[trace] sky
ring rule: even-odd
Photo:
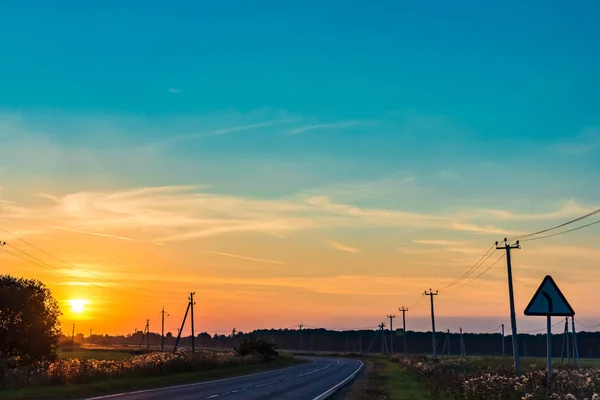
[[[177,332],[190,291],[196,292],[196,331],[224,332],[299,325],[343,329],[374,327],[401,306],[407,306],[407,329],[430,330],[429,307],[421,292],[448,286],[475,264],[494,242],[559,224],[599,208],[600,152],[600,3],[522,2],[430,1],[308,2],[87,1],[25,1],[4,3],[0,23],[0,153],[0,240],[8,242],[0,252],[0,272],[39,279],[48,285],[63,309],[63,328],[75,321],[78,332],[131,333],[150,319],[152,331],[158,331],[162,306],[169,312],[165,329]],[[512,253],[519,330],[543,329],[543,317],[524,317],[523,310],[545,275],[552,275],[585,325],[600,325],[598,279],[600,224],[566,235],[524,243]],[[487,332],[509,322],[506,263],[498,250],[470,276],[435,297],[437,329]],[[69,306],[69,300],[85,301],[85,312],[75,313]],[[469,282],[497,261],[485,274]]]

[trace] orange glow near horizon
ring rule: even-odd
[[[24,238],[38,249],[13,237],[5,248],[13,253],[18,249],[43,261],[31,263],[0,251],[0,272],[41,280],[51,289],[63,312],[62,325],[70,334],[70,325],[76,322],[76,333],[126,334],[142,328],[150,318],[152,331],[160,331],[160,312],[163,306],[170,316],[165,321],[165,332],[176,333],[185,312],[189,292],[196,291],[196,332],[230,332],[233,327],[243,331],[259,328],[283,328],[304,325],[339,329],[375,326],[390,312],[398,314],[397,307],[409,307],[411,329],[428,329],[429,310],[428,300],[417,301],[425,289],[446,286],[471,267],[490,245],[490,237],[442,230],[411,233],[411,238],[398,239],[397,232],[383,229],[375,235],[370,230],[349,233],[342,230],[300,230],[280,235],[212,232],[195,237],[159,242],[150,235],[156,232],[126,225],[136,223],[137,219],[128,219],[122,225],[92,211],[84,213],[80,224],[95,223],[98,228],[56,229],[53,220],[46,226],[34,219],[3,226],[9,231]],[[595,267],[600,253],[592,244],[562,241],[561,245],[547,245],[544,241],[530,242],[512,255],[517,310],[524,308],[545,274],[551,273],[579,315],[595,315],[594,305],[600,298],[592,286],[600,275]],[[474,326],[489,330],[507,321],[506,262],[502,260],[472,284],[458,290],[441,290],[434,308],[442,326],[454,330],[455,322],[443,323],[443,317],[472,318]],[[163,214],[159,214],[156,231],[162,235]],[[498,252],[487,261],[485,268],[502,255]],[[491,322],[477,322],[478,318],[495,319]],[[148,200],[134,206],[144,209]],[[78,214],[84,207],[78,203],[75,209]],[[103,227],[106,222],[116,226]]]

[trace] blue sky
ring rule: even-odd
[[[517,1],[488,2],[396,1],[365,2],[197,1],[85,1],[14,1],[4,5],[0,17],[0,151],[0,181],[3,197],[28,208],[11,210],[30,231],[28,216],[44,212],[72,222],[71,229],[124,236],[153,235],[166,229],[155,214],[172,208],[169,237],[182,233],[178,223],[203,207],[203,195],[215,201],[200,219],[194,219],[189,238],[209,237],[218,252],[238,250],[258,259],[281,256],[270,240],[257,239],[267,232],[278,238],[291,234],[289,254],[309,253],[332,267],[307,269],[297,274],[351,273],[393,274],[395,241],[425,240],[485,244],[507,231],[531,231],[596,208],[600,189],[600,69],[600,6],[599,2]],[[95,216],[113,210],[111,190],[117,198],[135,198],[132,226],[106,226],[106,218],[79,220],[81,210]],[[179,188],[158,190],[159,196],[127,192],[133,188],[198,185],[192,208]],[[441,271],[447,277],[460,275],[428,252],[416,261],[440,264],[431,270],[412,270],[425,280]],[[323,257],[316,241],[355,256],[354,265],[345,259]],[[526,288],[534,287],[541,261],[528,260]],[[233,227],[219,243],[221,231],[212,224],[222,219],[224,226],[249,220],[257,223]],[[575,266],[586,272],[600,256],[590,250]],[[254,248],[237,241],[238,229],[256,234]],[[598,233],[566,240],[571,245],[591,246]],[[373,269],[366,252],[368,247],[382,263],[381,270]],[[503,285],[502,273],[490,277],[491,284]],[[456,260],[456,271],[462,271],[464,259]],[[48,198],[59,204],[55,210],[47,204]],[[563,258],[576,248],[562,248]],[[153,227],[136,225],[144,220]],[[556,259],[552,268],[561,271]]]

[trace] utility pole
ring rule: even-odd
[[[91,344],[92,333],[92,329],[90,329],[89,342]]]
[[[463,336],[463,332],[462,328],[459,328],[460,334],[460,344],[461,356],[464,357],[466,356],[466,352],[464,344]]]
[[[397,316],[390,314],[388,314],[387,317],[390,321],[390,354],[392,354],[394,353],[393,340],[393,319]]]
[[[450,329],[448,329],[447,332],[448,351],[448,355],[449,357],[451,353],[450,346],[450,342],[451,338]]]
[[[571,350],[569,336],[569,322],[568,317],[565,317],[565,332],[564,332],[566,343],[566,345],[567,363],[571,363]]]
[[[505,357],[505,337],[504,324],[502,324],[501,327],[502,345],[502,356]]]
[[[359,353],[362,354],[362,335],[360,335],[359,338]]]
[[[431,309],[432,331],[432,352],[434,361],[437,361],[436,346],[437,346],[436,339],[435,325],[434,308],[433,296],[438,295],[438,291],[434,292],[430,289],[429,292],[425,291],[424,295],[430,296]]]
[[[149,342],[150,338],[149,320],[148,318],[146,326],[147,336],[147,350],[149,353],[150,347],[150,346]]]
[[[302,335],[302,329],[304,326],[303,324],[299,324],[298,326],[299,330],[299,348],[301,352],[303,348]]]
[[[162,316],[162,320],[161,337],[161,352],[164,351],[164,328],[165,318],[165,314],[164,305],[161,312]],[[169,316],[169,314],[166,315]]]
[[[403,341],[404,353],[408,353],[407,338],[406,325],[405,314],[408,310],[408,308],[406,308],[403,306],[398,310],[402,312],[403,326]]]
[[[189,302],[190,300],[191,316],[191,326],[192,346],[192,353],[196,352],[195,351],[195,342],[194,321],[194,307],[195,303],[193,299],[193,297],[195,294],[195,292],[191,292],[190,295]]]
[[[385,324],[383,321],[379,326],[382,338],[382,342],[381,353],[384,354],[385,354],[385,333],[384,335]]]
[[[575,325],[574,316],[571,317],[572,323],[572,332],[573,338],[572,342],[573,346],[573,358],[575,362],[575,364],[579,369],[579,355],[577,342],[577,338],[575,329]]]
[[[75,323],[73,323],[72,330],[72,348],[74,345],[74,337],[75,327]]]
[[[508,280],[511,321],[512,336],[513,352],[515,372],[518,376],[520,368],[518,345],[516,317],[514,299],[514,295],[511,260],[511,249],[521,249],[520,245],[518,240],[515,245],[509,245],[505,237],[503,247],[500,247],[496,241],[496,250],[506,250],[507,268]]]
[[[178,333],[176,341],[174,347],[173,354],[175,354],[177,350],[178,344],[181,337],[182,332],[187,318],[188,313],[190,309],[191,302],[188,302],[188,303],[184,317],[182,323],[181,328],[178,329]]]

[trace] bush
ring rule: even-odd
[[[274,343],[269,342],[264,339],[258,339],[252,336],[244,339],[238,346],[234,347],[234,350],[238,356],[255,356],[260,358],[265,361],[270,361],[274,359],[278,356],[277,345]]]

